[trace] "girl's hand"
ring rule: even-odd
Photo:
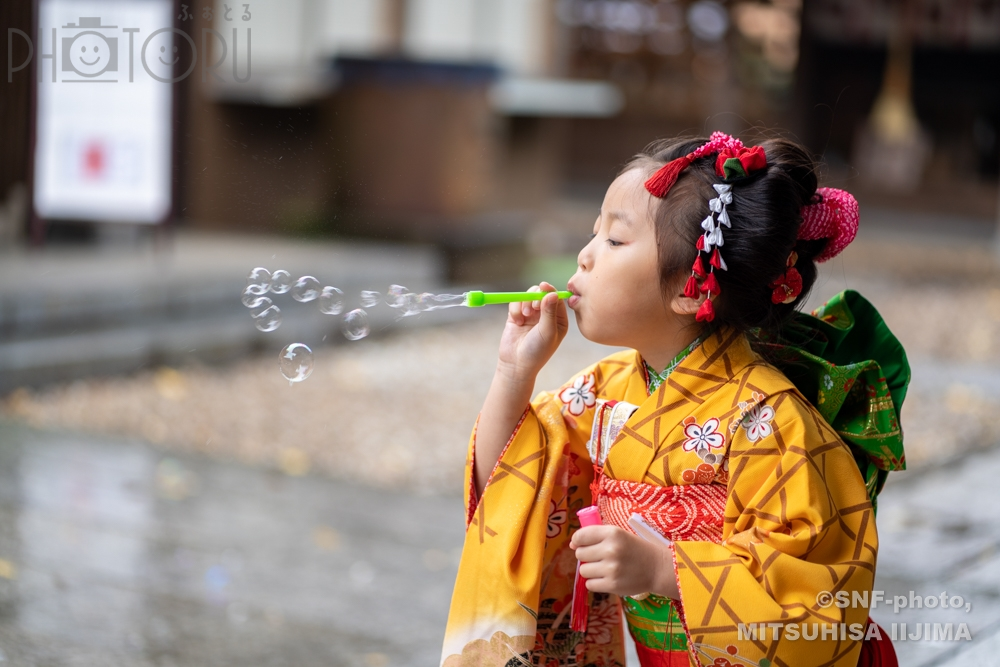
[[[529,382],[533,384],[536,375],[554,353],[568,331],[568,320],[565,302],[553,293],[557,289],[546,281],[527,290],[548,293],[538,301],[509,303],[508,319],[500,343],[498,371],[502,372],[508,379],[518,383]]]
[[[679,599],[671,549],[647,541],[616,526],[602,525],[581,527],[571,538],[570,545],[580,563],[580,575],[586,578],[586,587],[592,591],[628,596],[649,592],[674,599]]]

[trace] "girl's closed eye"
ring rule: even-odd
[[[609,238],[607,241],[611,247],[617,247],[623,245],[623,243]]]

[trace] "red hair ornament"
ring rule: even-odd
[[[696,243],[697,255],[684,289],[684,295],[689,298],[697,298],[704,294],[705,299],[696,313],[696,320],[700,322],[712,322],[716,316],[712,299],[722,291],[715,270],[727,270],[727,266],[719,251],[724,244],[723,227],[732,228],[726,207],[732,204],[732,183],[717,183],[712,186],[718,195],[709,201],[709,213],[701,225],[704,231]],[[716,154],[715,168],[717,175],[727,180],[744,177],[767,166],[766,155],[760,146],[746,148],[740,140],[721,132],[714,132],[707,143],[688,154],[669,162],[655,172],[644,184],[648,192],[658,198],[665,198],[681,173],[698,158]],[[701,253],[708,254],[709,268],[706,272]]]
[[[737,151],[744,147],[740,140],[721,132],[714,132],[707,143],[685,156],[672,160],[659,169],[644,183],[648,192],[654,196],[660,198],[666,197],[682,171],[688,167],[694,160],[707,155],[716,154],[723,150]]]
[[[818,188],[812,202],[802,208],[802,222],[799,229],[798,239],[806,241],[828,239],[823,251],[816,257],[815,262],[824,262],[836,256],[855,239],[859,225],[859,208],[856,199],[848,192],[834,188]]]
[[[801,293],[803,289],[803,281],[800,273],[795,267],[798,257],[797,253],[793,251],[790,255],[786,263],[786,272],[773,281],[769,286],[772,290],[771,300],[773,304],[789,304],[795,301]]]

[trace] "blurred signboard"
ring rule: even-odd
[[[171,209],[171,161],[172,83],[178,55],[174,33],[172,0],[92,1],[40,0],[35,47],[37,82],[34,207],[40,218],[156,224],[165,220]]]

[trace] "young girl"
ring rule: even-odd
[[[467,534],[444,641],[442,666],[624,666],[623,612],[642,665],[778,666],[892,664],[889,638],[867,619],[878,545],[872,505],[888,470],[904,467],[898,413],[909,375],[903,351],[867,302],[848,291],[811,316],[796,313],[816,277],[815,263],[836,255],[855,237],[858,205],[846,192],[817,188],[815,163],[801,147],[780,138],[747,148],[738,140],[717,132],[711,138],[656,142],[631,161],[609,187],[588,245],[580,252],[567,303],[550,293],[534,303],[511,304],[495,376],[470,442],[466,467]],[[588,367],[557,391],[531,398],[536,375],[558,347],[568,328],[567,304],[584,336],[602,344],[628,348]],[[576,510],[596,504],[603,524],[581,528]],[[656,533],[637,536],[642,522]]]

